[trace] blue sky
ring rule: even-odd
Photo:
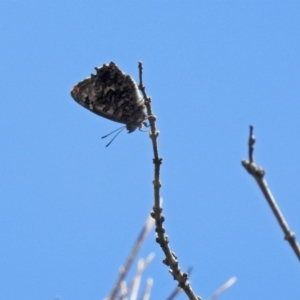
[[[1,298],[9,300],[51,300],[58,297],[62,300],[101,300],[107,295],[115,281],[118,272],[153,205],[153,170],[151,144],[147,133],[137,132],[128,135],[123,131],[108,149],[102,136],[119,127],[117,123],[101,118],[80,107],[70,96],[71,87],[94,72],[94,67],[113,61],[125,72],[138,79],[137,62],[142,59],[144,66],[144,82],[151,98],[159,132],[159,148],[163,161],[161,176],[166,226],[171,246],[178,256],[183,270],[194,267],[191,279],[193,290],[205,299],[233,275],[239,281],[219,299],[300,299],[299,262],[287,243],[268,206],[254,181],[242,168],[240,161],[247,156],[247,141],[250,123],[254,125],[257,141],[255,155],[257,163],[266,169],[266,179],[291,228],[300,238],[300,186],[299,182],[300,148],[300,33],[300,1],[81,1],[3,1],[0,5],[1,83],[0,133],[2,142],[0,161],[1,221],[0,232]],[[143,247],[139,258],[155,251],[156,257],[144,276],[154,278],[152,299],[165,299],[175,284],[162,262],[163,256],[152,232]],[[183,294],[177,299],[187,299]]]

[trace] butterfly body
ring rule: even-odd
[[[144,122],[147,117],[146,108],[144,104],[144,101],[140,95],[136,84],[131,76],[124,74],[112,61],[108,64],[96,69],[96,75],[92,74],[90,78],[85,79],[74,86],[71,92],[71,95],[75,101],[87,109],[98,115],[113,121],[125,124],[129,133],[134,131],[137,128],[142,128]]]

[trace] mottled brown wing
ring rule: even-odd
[[[136,84],[132,78],[124,73],[112,62],[107,65],[103,65],[102,67],[96,68],[96,75],[92,74],[90,78],[85,79],[74,86],[71,92],[71,95],[76,102],[96,114],[113,121],[125,124],[129,132],[133,131],[137,128],[141,128],[147,116],[144,102],[140,95]]]

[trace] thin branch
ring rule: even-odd
[[[140,285],[141,279],[141,274],[142,274],[141,270],[144,269],[144,260],[142,259],[140,259],[138,263],[137,272],[137,273],[134,277],[132,284],[132,290],[130,298],[130,300],[137,300],[137,297]]]
[[[149,300],[150,298],[151,289],[153,285],[153,279],[149,278],[147,281],[147,284],[144,292],[141,298],[141,300]]]
[[[284,233],[286,239],[294,251],[298,259],[300,260],[300,249],[299,245],[296,240],[295,234],[291,231],[287,223],[276,202],[269,188],[268,187],[267,183],[264,179],[265,172],[263,168],[257,167],[253,159],[253,155],[255,139],[253,135],[253,126],[250,126],[249,149],[249,161],[243,159],[242,164],[249,173],[253,176],[260,188],[272,210],[278,222]]]
[[[181,289],[178,285],[173,291],[166,299],[167,300],[172,300],[176,298],[182,291],[182,287]],[[193,269],[193,267],[189,267],[187,271],[187,272],[190,276]]]
[[[153,220],[149,217],[148,217],[146,222],[136,241],[132,250],[126,262],[124,267],[122,267],[122,272],[121,270],[120,275],[112,291],[108,297],[105,299],[110,300],[114,300],[116,297],[120,289],[120,285],[121,283],[125,278],[143,242],[154,224]]]
[[[150,253],[146,259],[141,259],[139,260],[137,270],[135,275],[134,275],[132,280],[128,287],[128,291],[132,291],[132,293],[130,299],[130,300],[134,300],[137,299],[141,278],[143,273],[146,269],[153,259],[155,255],[154,253]]]
[[[176,298],[182,291],[182,288],[178,287],[180,286],[177,286],[172,293],[168,296],[167,300],[172,300]]]
[[[231,277],[228,281],[219,288],[208,300],[214,300],[228,289],[237,281],[237,278],[235,277]]]
[[[121,293],[119,300],[126,300],[126,298],[128,291],[127,287],[126,282],[125,280],[122,280],[120,284],[120,295]]]
[[[157,140],[159,133],[156,129],[156,123],[155,125],[156,117],[152,112],[151,101],[150,97],[147,96],[145,86],[143,85],[143,81],[142,74],[143,66],[140,61],[138,65],[139,71],[139,89],[143,96],[147,110],[148,118],[150,125],[150,136],[152,143],[154,155],[153,164],[154,162],[154,178],[153,182],[154,188],[154,203],[153,210],[150,215],[155,219],[157,238],[156,236],[156,241],[161,247],[166,257],[163,261],[166,265],[170,267],[169,271],[172,275],[174,279],[178,281],[178,286],[182,288],[190,300],[201,300],[201,298],[194,293],[188,280],[188,273],[181,271],[177,257],[174,252],[170,250],[169,243],[169,238],[165,233],[165,229],[162,225],[166,218],[162,214],[162,207],[160,201],[160,189],[161,185],[160,180],[160,167],[162,163],[162,159],[158,153],[158,145]]]
[[[253,134],[254,127],[251,124],[250,127],[250,132],[248,144],[249,150],[249,160],[251,164],[254,160],[253,155],[254,151],[255,137]]]

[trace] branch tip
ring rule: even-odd
[[[296,239],[295,235],[289,228],[288,224],[285,219],[275,199],[272,194],[264,177],[266,173],[264,169],[260,167],[256,166],[253,157],[255,138],[254,133],[253,135],[254,127],[250,124],[250,131],[248,144],[249,148],[249,160],[242,160],[242,164],[249,173],[253,176],[262,192],[270,207],[281,228],[285,235],[285,240],[287,240],[292,248],[298,259],[300,260],[300,247]]]
[[[255,137],[253,133],[254,129],[254,128],[251,124],[250,126],[250,130],[248,143],[249,149],[249,161],[252,162],[254,161],[253,156],[255,140]]]
[[[160,194],[161,183],[160,182],[160,169],[162,162],[162,158],[159,156],[157,139],[160,132],[156,128],[156,116],[152,112],[151,101],[150,97],[146,94],[146,89],[143,83],[143,66],[142,62],[138,62],[139,77],[139,83],[138,87],[140,91],[143,96],[145,106],[147,110],[148,120],[150,124],[150,130],[149,134],[152,142],[152,146],[154,155],[153,161],[154,165],[154,177],[153,181],[154,191],[154,202],[153,211],[150,213],[151,217],[155,219],[156,242],[159,244],[164,253],[165,257],[163,263],[170,267],[170,271],[174,278],[180,284],[181,284],[184,291],[190,300],[197,300],[202,298],[195,295],[190,285],[187,281],[187,275],[181,271],[180,267],[175,255],[170,248],[169,243],[169,239],[165,232],[166,231],[162,224],[166,218],[161,214],[162,208]]]

